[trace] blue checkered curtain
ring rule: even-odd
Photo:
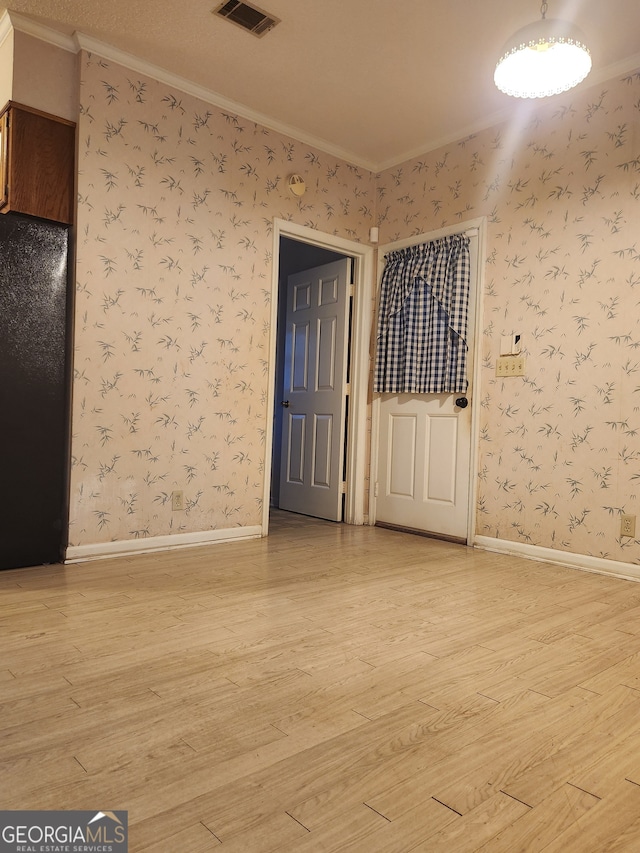
[[[378,321],[374,390],[378,392],[401,393],[465,393],[468,386],[466,369],[470,268],[469,238],[463,235],[454,235],[387,254],[382,277]]]

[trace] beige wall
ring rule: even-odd
[[[636,512],[640,460],[638,400],[640,366],[638,222],[640,218],[639,74],[534,106],[521,105],[519,122],[491,129],[376,176],[99,57],[81,53],[78,239],[70,543],[77,546],[260,525],[265,455],[273,217],[279,217],[362,242],[377,219],[382,243],[481,216],[488,217],[480,384],[474,402],[480,409],[478,534],[616,560],[639,562],[640,550],[634,540],[618,538],[619,514]],[[521,333],[528,371],[524,379],[497,380],[494,369],[501,334]],[[286,192],[286,179],[292,172],[303,174],[309,189],[301,201]],[[172,514],[168,498],[173,489],[184,489],[187,511]]]
[[[478,534],[491,537],[633,563],[640,561],[640,547],[634,539],[618,539],[620,513],[637,513],[640,509],[640,163],[640,72],[536,105],[520,104],[518,122],[490,129],[380,175],[378,216],[382,243],[485,215],[488,221],[481,351],[481,382],[473,404],[480,407]],[[527,373],[523,379],[496,379],[495,368],[501,334],[521,333]]]
[[[236,116],[227,114],[193,97],[92,54],[81,53],[79,188],[70,543],[74,546],[261,525],[264,490],[267,415],[274,216],[353,240],[366,241],[373,221],[375,176]],[[307,182],[308,191],[300,201],[287,190],[287,176],[299,172]],[[187,511],[172,512],[169,497],[174,489],[183,489]]]
[[[0,43],[0,108],[4,106],[12,97],[13,85],[13,65],[14,43],[14,33],[10,29]]]
[[[77,121],[78,113],[78,91],[77,54],[48,43],[15,29],[14,68],[14,78],[12,100],[72,121]]]

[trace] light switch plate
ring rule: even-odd
[[[509,377],[525,376],[525,360],[524,356],[518,355],[499,356],[496,362],[496,376],[505,378]]]

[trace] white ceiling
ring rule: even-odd
[[[494,89],[493,71],[501,46],[516,29],[540,18],[540,0],[277,0],[259,0],[258,5],[282,21],[261,40],[211,13],[220,0],[191,0],[187,3],[161,0],[14,0],[9,9],[67,34],[78,33],[132,55],[204,88],[226,104],[231,101],[238,112],[373,170],[396,164],[490,124],[523,105]],[[594,68],[582,87],[640,67],[640,0],[549,0],[547,16],[569,19],[582,29],[592,54]]]

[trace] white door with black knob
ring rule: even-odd
[[[473,374],[474,370],[476,310],[480,274],[479,235],[475,227],[469,243],[471,276],[468,315],[468,344],[467,367],[469,385],[467,394],[381,394],[376,403],[377,443],[374,449],[375,478],[374,487],[374,517],[377,524],[413,530],[462,542],[468,542],[471,512],[472,480],[471,472],[472,452]],[[381,247],[381,258],[389,251],[414,244],[408,240]]]

